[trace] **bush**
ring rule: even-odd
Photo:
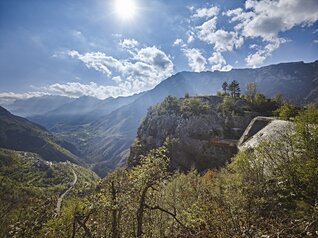
[[[285,120],[289,120],[293,118],[297,115],[298,111],[297,107],[292,104],[288,102],[285,102],[284,104],[275,111],[278,115],[281,118]]]
[[[182,101],[181,108],[181,113],[185,115],[186,116],[195,115],[206,114],[210,109],[210,105],[204,102],[199,98],[192,97],[194,98],[188,98]]]

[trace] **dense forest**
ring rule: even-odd
[[[185,171],[170,167],[171,149],[176,141],[169,136],[159,148],[154,148],[144,155],[139,155],[138,162],[130,168],[116,170],[97,183],[94,176],[85,174],[86,182],[81,184],[64,201],[61,212],[57,215],[54,209],[57,198],[48,192],[23,201],[23,205],[16,206],[10,216],[1,212],[1,235],[7,237],[180,237],[313,237],[318,235],[318,159],[318,110],[313,104],[300,108],[280,98],[268,99],[254,91],[251,84],[250,94],[244,95],[220,92],[225,99],[217,108],[222,113],[236,114],[241,112],[231,106],[240,99],[256,110],[266,106],[266,114],[271,110],[277,117],[292,121],[289,128],[269,141],[264,141],[255,148],[241,151],[222,168],[199,171],[193,168]],[[195,113],[198,117],[207,110],[206,104],[201,104],[200,98],[191,98],[186,95],[183,108],[188,113]],[[11,161],[4,150],[1,154],[1,171],[9,171]],[[169,98],[155,108],[162,110],[176,105],[177,99]],[[1,187],[5,184],[10,193],[10,186],[7,181],[9,172],[1,172]],[[40,193],[29,189],[32,185],[22,183],[20,190],[25,194]],[[45,177],[53,178],[52,172],[46,172]],[[1,203],[1,210],[6,211],[5,203]],[[32,181],[37,181],[41,175]]]

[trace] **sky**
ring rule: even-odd
[[[207,1],[193,0],[0,0],[0,104],[10,103],[14,100],[44,95],[60,95],[74,97],[91,96],[103,99],[109,97],[125,96],[151,89],[169,76],[181,71],[228,71],[234,68],[251,68],[284,62],[300,61],[311,62],[318,59],[318,0],[213,0]]]

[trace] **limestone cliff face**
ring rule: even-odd
[[[162,146],[167,138],[173,138],[173,142],[170,149],[171,165],[172,169],[188,170],[192,168],[195,168],[201,171],[211,168],[216,168],[224,165],[237,151],[236,143],[249,123],[256,115],[256,113],[242,111],[238,113],[233,112],[227,113],[222,112],[219,108],[223,101],[223,97],[210,96],[212,97],[196,97],[177,99],[173,97],[167,98],[161,103],[148,110],[147,116],[140,125],[135,143],[131,147],[129,159],[129,165],[132,166],[138,163],[139,157],[148,153],[152,149]],[[234,103],[242,108],[247,107],[244,101],[239,100]]]
[[[248,126],[239,141],[238,146],[239,150],[243,150],[256,148],[259,145],[264,141],[274,140],[287,133],[293,128],[293,123],[288,121],[280,120],[274,118],[266,117],[255,117]]]

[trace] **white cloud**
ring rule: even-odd
[[[282,43],[288,42],[288,40],[281,37],[280,33],[287,31],[296,26],[306,27],[310,26],[318,20],[318,0],[246,0],[243,7],[229,10],[221,14],[227,16],[230,24],[224,25],[224,28],[218,28],[218,19],[220,10],[218,7],[191,9],[192,14],[190,22],[191,24],[199,22],[194,18],[200,18],[201,25],[193,26],[189,25],[189,31],[194,32],[193,38],[191,37],[190,42],[197,38],[203,42],[212,45],[214,52],[220,56],[222,52],[230,52],[241,47],[247,39],[259,38],[248,46],[251,51],[245,59],[248,66],[256,66],[262,64],[267,58],[271,56],[273,52],[279,48]],[[220,64],[221,60],[219,63],[212,64],[212,70],[218,70],[228,69],[232,68],[226,64]],[[213,59],[217,56],[212,54],[211,61],[218,62]],[[317,33],[318,30],[314,30],[313,34]],[[186,37],[190,38],[188,32]],[[316,43],[317,39],[312,42]]]
[[[246,12],[239,8],[240,9],[231,10],[227,12],[227,15],[231,17],[232,22],[238,22],[236,29],[241,31],[244,36],[249,37],[260,37],[266,40],[270,41],[277,38],[279,33],[286,31],[298,25],[304,26],[309,25],[318,20],[318,0],[274,0],[276,1],[268,0],[259,1],[255,0],[247,0],[245,3]]]
[[[228,64],[223,56],[220,52],[213,52],[212,56],[208,59],[209,63],[212,65],[211,70],[213,71],[217,70],[222,71],[230,71],[232,68],[232,66]]]
[[[4,106],[12,104],[15,101],[21,99],[26,99],[34,97],[38,97],[46,95],[55,95],[71,97],[89,96],[95,97],[100,99],[104,99],[109,97],[126,96],[133,94],[127,88],[120,86],[112,86],[98,85],[92,81],[88,84],[82,84],[78,82],[69,82],[64,84],[55,83],[45,87],[36,88],[37,91],[25,93],[16,93],[10,92],[4,93],[0,93],[0,105]]]
[[[152,47],[148,47],[140,49],[135,57],[135,59],[139,60],[148,64],[154,67],[159,70],[166,70],[170,72],[174,71],[173,70],[173,64],[169,57],[162,51],[157,48],[154,46]]]
[[[196,72],[200,72],[205,70],[205,66],[207,63],[207,61],[200,50],[195,48],[185,48],[181,50],[184,52],[182,53],[184,53],[188,60],[188,63],[192,70]]]
[[[252,44],[248,47],[251,49],[258,49],[260,47],[256,44]]]
[[[218,17],[213,17],[213,18],[205,22],[200,26],[197,26],[196,28],[198,31],[199,38],[204,41],[209,43],[209,35],[214,32],[216,28],[217,18]]]
[[[0,93],[0,105],[3,106],[9,105],[13,103],[15,101],[21,99],[26,99],[34,97],[44,96],[45,95],[49,95],[49,93],[45,92],[39,92],[39,91],[37,92],[19,93],[8,92],[4,92]]]
[[[210,64],[218,64],[222,65],[226,64],[226,62],[224,58],[220,52],[214,52],[210,58],[208,59]]]
[[[243,37],[239,36],[239,34],[233,31],[227,31],[223,29],[216,29],[217,27],[217,17],[214,17],[204,22],[201,26],[197,26],[195,29],[197,30],[197,35],[200,40],[209,44],[214,45],[214,50],[222,52],[225,51],[231,51],[235,48],[239,48],[243,45],[244,41]]]
[[[215,5],[214,7],[206,8],[202,8],[196,9],[195,14],[191,17],[196,18],[210,18],[218,15],[219,14],[219,10],[221,10],[217,7]]]
[[[182,39],[178,38],[177,38],[173,44],[173,46],[182,46],[184,43]]]
[[[155,46],[151,47],[147,47],[140,49],[135,49],[135,53],[133,54],[133,58],[125,59],[118,59],[101,52],[92,52],[81,54],[76,51],[68,51],[66,54],[81,61],[89,68],[99,71],[112,78],[115,83],[117,83],[120,88],[124,90],[130,90],[131,93],[134,93],[150,89],[159,83],[164,79],[172,75],[174,66],[169,56]]]
[[[318,44],[318,40],[315,40],[312,42]]]
[[[235,32],[231,31],[226,31],[222,29],[219,29],[219,30],[207,33],[199,32],[199,38],[204,41],[210,44],[214,44],[214,50],[221,52],[228,51],[233,51],[234,48],[238,48],[242,46],[244,42],[244,39]]]
[[[121,87],[115,86],[107,86],[97,85],[96,83],[92,82],[88,84],[82,84],[78,82],[68,82],[70,83],[62,84],[58,84],[58,83],[50,85],[47,87],[43,87],[42,89],[45,93],[54,95],[58,95],[72,97],[79,97],[84,95],[88,96],[92,96],[100,99],[104,99],[111,96],[115,97],[120,96],[125,96],[130,94],[130,92],[126,89]]]
[[[287,42],[286,40],[281,38],[282,39],[277,38],[279,39],[273,40],[267,44],[263,47],[257,47],[253,48],[258,50],[254,53],[247,56],[245,60],[246,61],[248,66],[256,67],[257,65],[261,65],[267,57],[271,56],[274,51],[279,48],[279,46],[283,43]]]
[[[189,44],[193,42],[194,40],[195,39],[193,34],[189,34],[188,36],[187,43]]]
[[[255,0],[247,0],[245,3],[245,9],[238,8],[233,10],[229,10],[224,14],[231,18],[231,22],[236,24],[234,28],[241,35],[247,38],[260,38],[263,42],[260,46],[254,44],[250,46],[251,49],[256,50],[256,52],[249,54],[246,58],[247,65],[254,67],[263,63],[265,59],[272,55],[275,50],[279,48],[280,44],[287,42],[287,40],[280,37],[279,33],[287,31],[296,26],[300,26],[304,27],[312,24],[318,20],[318,0],[265,0],[261,1]]]
[[[192,12],[193,10],[194,12],[195,7],[193,6],[187,6],[188,10]]]
[[[112,80],[118,83],[122,82],[123,81],[121,77],[120,76],[116,76],[112,78]]]
[[[73,58],[77,58],[83,62],[88,68],[92,68],[105,74],[109,77],[112,75],[112,70],[111,72],[110,68],[114,68],[118,70],[122,67],[122,63],[118,60],[112,57],[113,56],[108,56],[101,52],[94,52],[86,53],[83,55],[78,52],[74,50],[70,51],[66,53]]]
[[[111,35],[113,36],[112,37],[119,39],[123,37],[123,35],[119,33],[115,33]]]
[[[248,55],[245,60],[246,61],[248,66],[252,66],[254,68],[258,65],[262,64],[267,57],[267,54],[262,53],[264,52],[258,51],[256,53]]]
[[[138,41],[137,41],[134,39],[125,39],[121,41],[120,42],[120,46],[124,49],[131,49],[137,47],[139,45]]]

